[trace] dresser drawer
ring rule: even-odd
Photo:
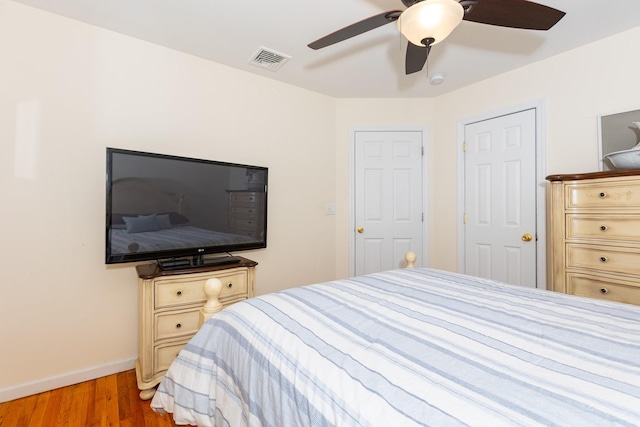
[[[256,228],[258,223],[256,219],[245,218],[241,218],[238,217],[234,218],[230,218],[229,221],[230,225],[241,228],[248,229],[254,229]]]
[[[154,371],[157,372],[162,371],[166,371],[182,349],[187,344],[188,340],[178,342],[156,347],[154,349]]]
[[[229,212],[230,210],[230,213],[237,217],[250,218],[257,218],[257,214],[258,212],[257,208],[253,207],[230,207]]]
[[[258,195],[256,192],[237,193],[237,192],[230,195],[230,204],[235,207],[243,206],[246,207],[252,207],[257,206],[258,200],[259,202]]]
[[[222,303],[231,300],[242,299],[246,299],[248,295],[248,273],[245,271],[241,271],[234,274],[224,275],[218,276],[222,283],[222,290],[219,299]]]
[[[584,268],[602,271],[615,272],[629,274],[640,274],[640,254],[637,249],[629,248],[621,248],[575,244],[567,244],[567,268]]]
[[[196,333],[199,328],[199,324],[200,318],[198,309],[177,312],[164,313],[156,315],[155,329],[154,340],[160,340],[170,338],[175,338],[187,335],[191,336]]]
[[[208,278],[204,277],[200,279],[180,280],[160,280],[155,283],[156,288],[155,293],[155,306],[158,308],[206,302],[206,296],[203,289],[203,285]]]
[[[246,270],[241,271],[231,271],[225,274],[220,274],[215,276],[209,275],[194,276],[186,280],[180,280],[170,279],[164,281],[160,280],[156,282],[155,301],[156,308],[160,308],[192,304],[203,304],[207,301],[203,288],[205,281],[212,277],[216,277],[221,280],[223,287],[219,298],[222,302],[229,299],[235,299],[242,295],[246,297],[248,290],[248,274]]]
[[[575,295],[640,305],[640,287],[617,282],[607,278],[601,278],[597,276],[567,273],[567,293]]]
[[[628,241],[640,241],[640,217],[636,215],[608,215],[568,214],[566,217],[566,237],[569,239],[598,239]]]
[[[640,206],[640,187],[637,182],[608,182],[610,183],[576,184],[567,184],[565,188],[565,201],[567,209],[582,208],[597,208],[602,209],[631,208],[638,210]]]

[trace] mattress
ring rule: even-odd
[[[640,426],[640,307],[508,285],[492,281],[431,269],[405,269],[289,289],[234,304],[210,319],[179,354],[160,385],[150,405],[158,412],[172,412],[176,423],[209,426],[607,426]]]

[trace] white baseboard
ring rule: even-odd
[[[27,383],[0,389],[0,403],[43,392],[71,385],[125,371],[135,368],[135,363],[136,357],[122,360],[110,362],[85,369],[45,378]]]

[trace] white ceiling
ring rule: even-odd
[[[407,76],[404,72],[404,53],[406,42],[392,23],[332,46],[315,51],[307,47],[308,43],[347,25],[384,11],[405,9],[400,0],[76,0],[13,0],[21,3],[191,54],[246,71],[338,98],[355,98],[432,97],[557,54],[637,26],[640,19],[640,0],[542,0],[538,2],[566,12],[566,16],[550,30],[545,32],[503,28],[463,21],[448,39],[433,47],[427,64],[422,72]],[[261,46],[292,57],[276,72],[252,65],[248,62]],[[447,77],[443,84],[436,86],[429,85],[428,76],[443,72]]]

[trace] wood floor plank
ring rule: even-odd
[[[86,400],[87,404],[86,409],[86,422],[85,420],[87,426],[91,426],[95,417],[96,405],[96,380],[86,382],[88,383],[87,396]]]
[[[3,421],[6,417],[8,413],[9,407],[10,402],[3,402],[5,403],[0,403],[0,426],[2,425]]]
[[[119,419],[120,427],[130,427],[133,425],[131,424],[132,412],[131,403],[129,399],[129,386],[126,372],[116,374],[117,383],[118,399]]]
[[[31,425],[31,419],[34,413],[38,399],[38,395],[34,395],[21,399],[23,402],[22,410],[19,416],[17,426],[26,426]]]
[[[51,391],[37,394],[37,401],[29,423],[29,427],[46,427],[48,426],[44,423],[44,419],[48,405],[51,394]]]
[[[47,426],[54,426],[58,424],[56,424],[61,398],[62,400],[63,389],[59,388],[51,391],[50,394],[44,416],[43,415],[42,421],[42,425]]]
[[[106,393],[107,386],[106,377],[102,377],[95,380],[95,389],[94,410],[93,417],[89,421],[91,426],[106,426],[107,409],[106,398],[107,391]]]
[[[22,413],[22,409],[24,404],[22,401],[13,401],[2,405],[5,406],[4,414],[0,416],[0,426],[5,427],[17,427],[19,418]]]
[[[159,421],[160,415],[157,414],[147,405],[146,404],[144,408],[143,406],[143,411],[144,423],[145,427],[159,427]]]
[[[119,419],[118,396],[117,378],[116,375],[111,375],[106,377],[107,381],[107,393],[106,400],[107,406],[106,410],[107,412],[106,421],[108,426],[115,426],[119,425]]]
[[[76,386],[72,386],[63,387],[59,408],[57,421],[56,425],[63,426],[70,425],[70,421],[71,413],[73,402],[73,388]]]
[[[68,425],[73,426],[85,426],[88,422],[88,413],[87,415],[89,394],[90,382],[84,382],[75,385],[69,390],[72,398],[69,412]]]
[[[126,379],[129,386],[129,392],[128,399],[131,403],[131,425],[135,427],[140,426],[144,426],[144,422],[143,405],[148,405],[148,402],[142,401],[139,397],[139,391],[137,387],[137,381],[135,371],[131,370],[126,372]]]

